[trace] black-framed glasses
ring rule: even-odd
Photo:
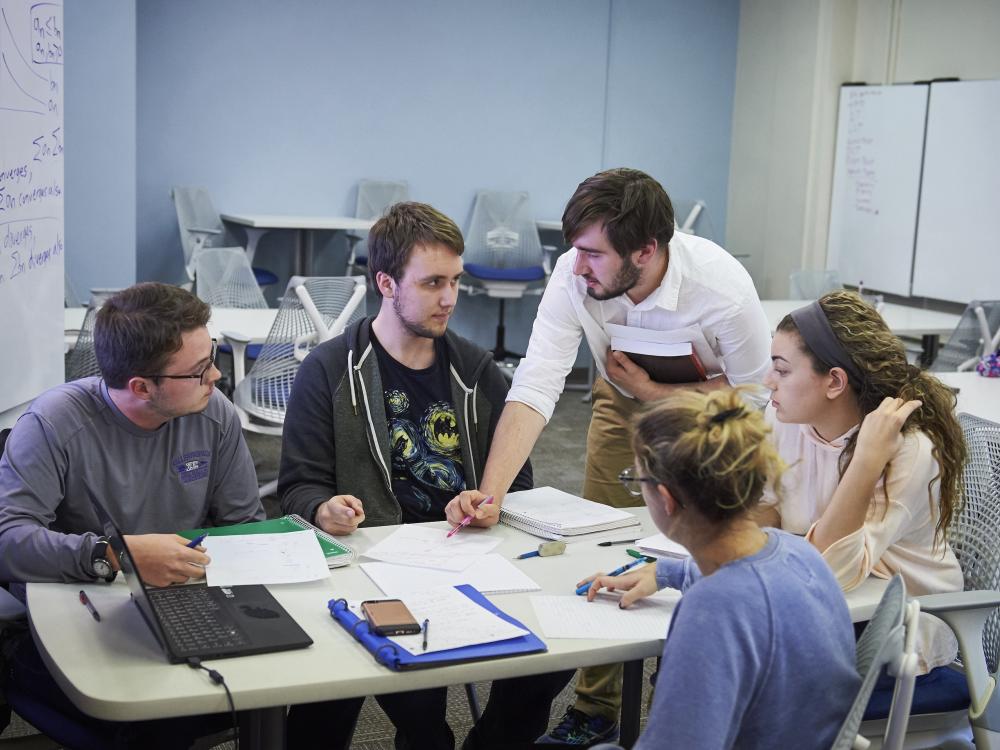
[[[618,478],[630,495],[638,497],[642,495],[642,483],[661,484],[661,480],[651,476],[642,477],[637,475],[634,467],[627,467],[619,473]],[[677,499],[675,494],[674,499],[678,506],[683,508],[684,504]]]
[[[632,495],[637,497],[642,495],[641,483],[647,482],[657,485],[660,481],[652,477],[641,477],[637,475],[634,467],[627,467],[619,473],[618,478],[627,491]]]
[[[198,379],[201,385],[205,384],[205,376],[208,372],[215,364],[218,351],[218,342],[213,337],[212,342],[212,347],[208,363],[202,371],[196,374],[180,375],[163,374],[151,375],[140,375],[139,377],[154,379],[176,379],[180,380],[191,379]]]

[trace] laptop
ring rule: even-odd
[[[131,596],[146,623],[160,644],[171,663],[183,663],[194,657],[201,659],[216,659],[304,648],[314,642],[263,585],[246,585],[227,587],[214,587],[200,584],[154,587],[145,583],[133,563],[124,537],[91,491],[90,498],[112,548],[118,557],[122,573],[131,590]]]

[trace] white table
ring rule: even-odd
[[[357,565],[332,571],[327,581],[270,587],[273,594],[315,641],[309,649],[213,661],[231,689],[237,710],[260,710],[253,714],[265,737],[244,736],[245,746],[278,747],[286,704],[388,693],[528,675],[615,662],[626,662],[626,700],[622,715],[623,741],[633,741],[638,730],[642,659],[661,654],[663,639],[621,641],[560,639],[547,640],[548,652],[395,674],[379,664],[329,616],[325,603],[333,597],[362,598],[382,595]],[[97,624],[76,598],[81,584],[28,584],[28,599],[32,630],[41,653],[56,680],[79,709],[100,719],[135,720],[228,711],[224,692],[188,666],[169,664],[129,597],[128,587],[120,580],[111,586],[82,584],[103,618]],[[515,561],[516,565],[536,580],[546,593],[570,594],[577,580],[600,569],[607,570],[629,561],[622,546],[600,548],[592,540],[569,545],[563,556]],[[872,578],[847,596],[855,622],[869,619],[886,583]],[[494,603],[542,636],[527,594],[490,595]],[[510,558],[536,547],[541,540],[502,525],[488,532],[504,538],[497,551]],[[394,526],[360,530],[347,540],[362,551],[392,531]],[[644,524],[642,532],[615,533],[611,538],[633,538],[653,532],[647,510],[634,509]]]
[[[359,219],[354,217],[315,215],[261,214],[249,213],[222,213],[221,218],[225,221],[242,226],[247,233],[247,255],[252,263],[257,245],[261,237],[269,231],[280,230],[293,230],[296,234],[296,260],[295,273],[309,276],[312,272],[312,231],[367,231],[373,226],[374,220]]]
[[[948,385],[959,389],[957,396],[957,412],[970,414],[1000,423],[1000,378],[989,378],[983,377],[974,372],[935,372],[931,373]]]
[[[957,326],[961,315],[928,310],[892,303],[885,303],[881,313],[888,327],[897,335],[920,336],[926,334],[949,335]],[[772,332],[784,316],[796,309],[804,306],[810,302],[805,300],[770,299],[761,301]]]
[[[213,307],[212,314],[207,327],[212,338],[221,338],[221,334],[228,331],[240,333],[250,338],[251,343],[264,343],[275,320],[278,310],[274,308],[258,309],[244,309]],[[67,351],[75,344],[78,332],[83,324],[86,308],[85,307],[65,308],[64,317],[65,342]]]

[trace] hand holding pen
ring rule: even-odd
[[[604,588],[610,591],[620,590],[625,592],[619,602],[619,607],[624,609],[640,599],[654,594],[659,590],[656,581],[656,565],[647,565],[632,572],[626,572],[649,561],[643,556],[607,575],[599,574],[588,578],[582,582],[577,590],[578,595],[586,595],[589,601],[593,601],[599,591]]]
[[[471,523],[475,518],[474,514],[470,513],[463,518],[461,522],[447,533],[446,538],[450,538]],[[484,505],[488,506],[493,503],[494,497],[491,495],[476,505],[476,509]]]
[[[445,511],[446,520],[453,526],[458,526],[470,516],[472,517],[468,524],[479,527],[489,527],[495,525],[499,520],[500,510],[499,506],[501,498],[496,498],[495,503],[487,504],[488,495],[476,490],[465,490],[453,498],[446,506]]]

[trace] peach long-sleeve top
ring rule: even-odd
[[[963,576],[956,557],[945,540],[934,541],[939,512],[938,464],[932,454],[932,442],[923,432],[909,432],[889,463],[889,481],[878,480],[864,526],[833,543],[822,554],[845,592],[857,587],[871,574],[885,579],[901,573],[910,596],[963,590]],[[782,479],[780,502],[771,488],[766,489],[762,503],[774,506],[781,517],[781,528],[804,536],[811,541],[815,526],[827,508],[840,479],[838,461],[844,447],[858,426],[830,442],[823,439],[808,425],[778,423],[773,409],[769,407],[766,414],[778,452],[789,467]],[[947,625],[934,616],[921,612],[918,647],[922,673],[952,662],[957,654],[957,641]]]

